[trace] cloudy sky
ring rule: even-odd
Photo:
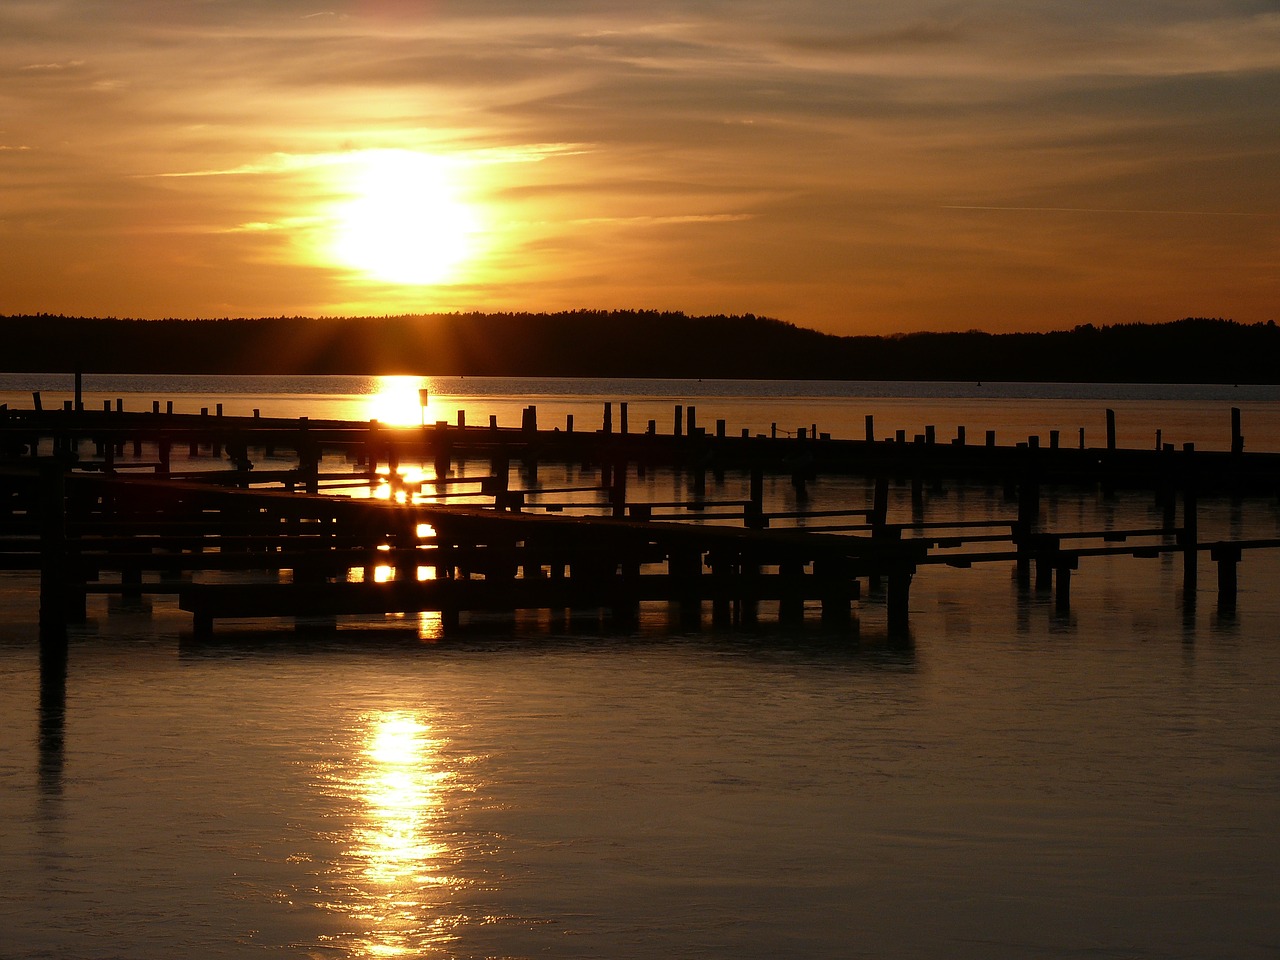
[[[0,313],[205,317],[644,307],[700,313],[758,313],[837,333],[966,329],[1009,330],[1217,315],[1251,323],[1280,316],[1280,2],[1276,0],[1009,0],[873,3],[862,0],[466,0],[4,0],[0,7]]]

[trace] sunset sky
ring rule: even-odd
[[[0,313],[194,317],[632,308],[762,314],[840,334],[981,328],[993,331],[1210,316],[1253,322],[1280,318],[1280,5],[1274,0],[1163,0],[869,3],[862,0],[627,0],[469,0],[4,0],[0,7]]]

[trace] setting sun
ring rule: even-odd
[[[415,425],[425,421],[426,413],[424,392],[427,382],[424,378],[404,375],[386,375],[375,378],[375,390],[364,399],[364,409],[361,419],[376,419],[383,424],[397,426]]]
[[[352,196],[334,208],[334,238],[329,252],[337,262],[372,279],[394,284],[426,286],[450,281],[472,253],[477,217],[463,200],[456,180],[456,170],[441,158],[404,150],[379,150],[356,155],[348,188]]]

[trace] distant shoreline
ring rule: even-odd
[[[68,372],[138,374],[307,375],[363,375],[410,374],[505,377],[735,379],[1085,383],[1280,384],[1280,330],[1275,323],[1241,324],[1229,320],[1192,318],[1161,324],[1084,325],[1063,332],[992,334],[981,331],[840,337],[757,316],[699,316],[653,311],[574,311],[565,313],[449,314],[376,318],[291,318],[159,320],[23,315],[1,317],[5,335],[0,344],[0,370],[12,373]]]

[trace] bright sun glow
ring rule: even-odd
[[[377,379],[376,392],[369,395],[365,403],[365,419],[377,419],[383,424],[404,426],[419,424],[428,415],[421,404],[424,398],[421,391],[427,384],[423,378],[412,376],[381,376]]]
[[[351,180],[347,187],[352,197],[334,208],[335,230],[331,251],[334,260],[375,280],[404,285],[430,285],[451,281],[471,254],[477,225],[474,211],[463,201],[455,177],[456,169],[438,157],[402,150],[377,150],[357,154]]]

